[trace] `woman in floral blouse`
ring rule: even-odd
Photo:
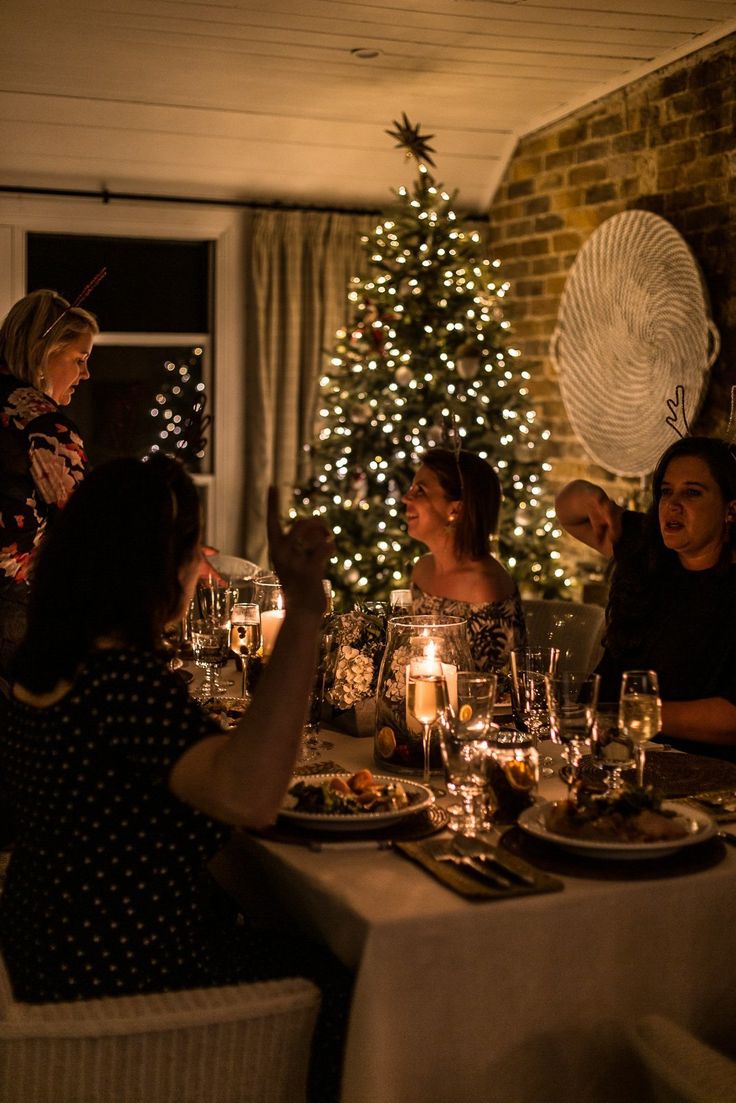
[[[501,497],[500,483],[494,469],[481,458],[468,452],[455,453],[444,449],[431,449],[425,455],[404,498],[408,535],[428,546],[430,552],[416,560],[412,575],[412,613],[459,615],[466,619],[471,654],[478,669],[496,671],[505,666],[511,649],[526,644],[526,633],[520,597],[515,583],[503,566],[490,553],[490,538],[497,528]]]
[[[71,305],[52,290],[38,290],[24,297],[11,308],[0,329],[0,686],[6,675],[10,659],[24,632],[30,576],[34,555],[50,518],[64,503],[85,474],[87,463],[82,440],[73,422],[60,409],[68,404],[79,381],[89,378],[88,361],[98,326],[93,314]]]

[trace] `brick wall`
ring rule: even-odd
[[[558,123],[525,137],[517,146],[490,209],[491,251],[503,261],[502,273],[513,283],[507,303],[516,341],[533,376],[533,393],[543,422],[552,429],[551,457],[555,485],[583,475],[608,485],[619,500],[627,499],[637,483],[615,478],[593,465],[568,424],[548,349],[567,272],[588,235],[607,218],[625,209],[640,208],[655,212],[670,221],[686,240],[702,269],[711,299],[712,313],[722,339],[722,352],[713,369],[704,408],[694,428],[709,434],[724,430],[728,414],[729,390],[736,378],[736,37],[732,35],[582,109]]]

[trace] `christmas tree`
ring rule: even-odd
[[[297,491],[293,514],[308,512],[323,516],[335,534],[334,587],[347,601],[387,598],[390,589],[407,585],[413,560],[426,549],[406,535],[401,499],[425,450],[456,443],[488,460],[498,471],[504,494],[498,546],[494,550],[518,581],[548,597],[569,586],[555,542],[560,534],[544,484],[550,465],[544,461],[543,446],[550,433],[540,427],[529,394],[529,376],[512,344],[502,305],[510,286],[499,274],[500,261],[484,258],[480,233],[467,229],[453,208],[455,199],[433,178],[430,141],[404,117],[389,133],[418,165],[412,188],[399,187],[394,204],[363,242],[369,261],[369,276],[353,279],[347,296],[354,309],[351,325],[340,331],[320,382],[319,427],[311,449],[312,479]]]

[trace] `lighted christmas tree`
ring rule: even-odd
[[[543,460],[543,443],[550,433],[540,427],[529,394],[529,376],[510,340],[509,324],[504,318],[503,301],[510,287],[499,274],[500,261],[485,258],[480,233],[467,229],[454,210],[455,197],[433,178],[430,141],[404,117],[389,134],[417,161],[417,176],[411,188],[399,187],[394,205],[363,240],[370,264],[368,277],[352,279],[348,298],[355,308],[351,324],[339,333],[320,382],[319,428],[311,449],[313,478],[296,492],[296,513],[321,514],[335,534],[334,586],[348,601],[386,598],[390,589],[407,584],[412,561],[426,549],[406,536],[401,499],[425,450],[459,439],[462,446],[488,460],[498,471],[504,494],[498,547],[494,549],[520,584],[530,583],[536,591],[549,597],[569,585],[554,541],[560,535],[544,480],[551,466]]]

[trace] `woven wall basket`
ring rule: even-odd
[[[683,385],[688,424],[694,421],[706,391],[709,370],[718,354],[720,344],[717,330],[708,315],[707,296],[697,263],[682,237],[666,220],[648,211],[636,210],[619,213],[602,223],[581,248],[570,271],[561,300],[557,326],[551,342],[551,354],[557,366],[562,397],[570,423],[592,459],[607,470],[625,476],[649,475],[663,451],[677,438],[665,419],[668,415],[667,399],[674,399],[677,385]]]

